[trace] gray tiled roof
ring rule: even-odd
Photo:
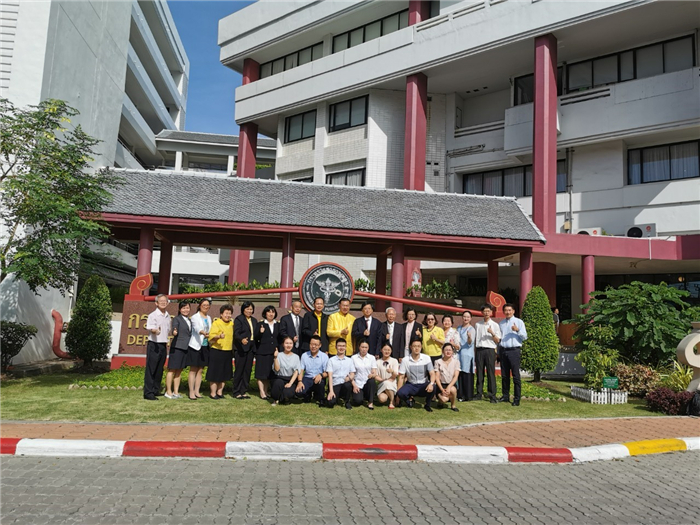
[[[229,135],[205,133],[174,130],[163,130],[157,135],[156,139],[163,139],[196,142],[205,142],[226,145],[239,145],[239,137],[234,135]],[[274,139],[258,138],[258,147],[276,147],[276,142]]]
[[[321,185],[253,179],[210,177],[177,172],[157,172],[141,170],[117,170],[127,182],[114,192],[114,201],[102,211],[133,215],[145,215],[252,223],[357,229],[409,233],[424,233],[449,236],[538,241],[545,239],[514,198],[480,196],[446,193],[429,193],[414,191]]]

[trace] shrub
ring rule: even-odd
[[[534,373],[534,381],[539,383],[541,372],[551,371],[556,367],[559,357],[559,342],[555,330],[548,298],[543,288],[536,286],[528,293],[523,307],[522,318],[527,330],[528,338],[523,342],[521,368]]]
[[[647,406],[653,411],[659,411],[669,415],[674,415],[685,414],[687,405],[693,397],[694,393],[685,391],[683,392],[675,392],[668,388],[663,387],[646,394]]]
[[[4,373],[11,364],[12,360],[21,350],[26,344],[37,332],[37,328],[31,325],[15,322],[2,320],[0,323],[0,359],[1,369]]]
[[[690,294],[686,291],[679,290],[663,283],[656,285],[636,281],[614,289],[610,287],[603,291],[593,292],[590,302],[586,305],[588,312],[577,316],[575,321],[578,325],[575,337],[584,343],[595,337],[592,331],[601,326],[607,326],[612,329],[613,337],[609,346],[618,351],[621,357],[636,363],[655,365],[669,363],[674,356],[678,342],[687,335],[691,319],[698,314],[698,309],[689,305],[684,299]]]
[[[623,364],[618,364],[611,369],[611,374],[619,379],[619,388],[628,392],[631,396],[643,397],[649,392],[655,390],[660,384],[660,374],[650,367],[638,364],[630,366]]]
[[[94,360],[107,358],[111,345],[111,323],[112,305],[109,291],[103,280],[98,276],[92,276],[86,282],[77,300],[76,307],[68,327],[66,339],[66,347],[73,356],[83,360],[85,365],[89,366]]]
[[[602,387],[603,378],[610,375],[613,367],[617,365],[618,359],[618,355],[617,351],[609,349],[603,349],[589,348],[578,353],[574,359],[580,362],[586,370],[584,377],[584,382],[587,387],[598,389]]]
[[[354,281],[355,290],[363,292],[374,292],[376,286],[375,281],[359,278]]]

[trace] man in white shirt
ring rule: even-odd
[[[336,339],[336,355],[330,358],[326,367],[329,385],[329,392],[327,398],[326,403],[329,408],[333,408],[338,401],[344,401],[346,410],[351,410],[352,406],[350,399],[352,395],[352,382],[356,372],[352,359],[346,355],[347,342],[342,338]]]
[[[156,396],[160,395],[160,391],[164,365],[167,353],[167,345],[171,329],[171,319],[170,314],[166,311],[169,301],[165,294],[159,294],[155,300],[157,309],[148,316],[146,324],[146,328],[149,332],[146,354],[146,364],[144,382],[144,399],[149,400],[157,400]]]
[[[365,340],[360,340],[358,347],[358,352],[351,357],[355,368],[355,375],[352,384],[353,389],[352,398],[352,403],[357,406],[362,405],[364,400],[368,400],[368,409],[374,410],[373,403],[376,389],[377,365],[377,360],[374,356],[369,354],[369,343]]]
[[[501,334],[499,326],[496,322],[491,319],[493,312],[493,307],[489,304],[484,304],[481,309],[483,317],[483,321],[476,323],[475,356],[477,378],[476,393],[475,399],[480,400],[483,396],[484,374],[485,368],[488,378],[488,397],[491,403],[497,403],[496,394],[495,364],[498,344],[501,338]]]
[[[513,377],[514,391],[514,397],[513,406],[519,406],[520,403],[521,391],[520,365],[522,345],[527,338],[527,333],[525,325],[522,320],[514,316],[515,309],[513,304],[509,303],[504,305],[504,311],[505,319],[500,322],[499,326],[502,336],[499,346],[500,350],[502,393],[501,401],[506,402],[510,402],[510,378],[511,372]]]

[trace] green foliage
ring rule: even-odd
[[[687,389],[693,376],[693,370],[691,367],[674,360],[673,363],[673,370],[662,378],[662,385],[676,392],[681,392]]]
[[[78,297],[75,310],[69,324],[66,339],[66,347],[73,356],[83,360],[85,365],[89,365],[94,360],[107,358],[111,345],[111,324],[112,304],[108,288],[99,276],[92,276],[86,282]]]
[[[359,278],[354,281],[354,286],[356,291],[360,291],[364,292],[373,293],[376,287],[375,282],[376,281]]]
[[[603,378],[611,375],[613,367],[618,364],[619,354],[616,350],[609,348],[613,338],[613,332],[611,328],[606,326],[592,328],[591,333],[591,337],[579,346],[580,352],[576,355],[575,360],[581,363],[586,370],[584,377],[584,382],[587,387],[601,389]]]
[[[689,293],[664,284],[655,285],[635,281],[628,285],[623,285],[616,289],[609,287],[604,292],[596,291],[591,294],[592,299],[585,307],[588,311],[577,316],[574,322],[579,323],[575,336],[583,347],[596,338],[595,330],[599,327],[606,326],[612,328],[612,338],[610,348],[617,350],[622,358],[637,363],[655,365],[662,365],[671,361],[675,354],[677,344],[689,331],[690,321],[700,313],[697,308],[692,308],[684,299]]]
[[[2,320],[0,323],[0,359],[1,369],[4,373],[11,364],[12,360],[21,350],[25,345],[37,332],[37,328],[31,325],[15,322]]]
[[[95,220],[98,214],[112,199],[110,191],[122,182],[109,168],[96,171],[90,169],[93,151],[98,141],[84,133],[80,126],[70,129],[66,127],[78,112],[62,101],[50,99],[24,109],[17,109],[8,100],[0,99],[0,218],[8,227],[0,245],[0,281],[4,281],[11,273],[25,282],[35,294],[41,288],[53,287],[64,293],[71,288],[78,276],[82,256],[91,254],[90,245],[107,236],[109,229]]]
[[[693,397],[694,393],[685,391],[681,392],[675,392],[668,388],[662,387],[647,394],[646,399],[648,407],[653,411],[663,412],[668,415],[680,415],[685,414],[687,406],[690,401]]]
[[[552,320],[552,316],[548,298],[543,288],[536,286],[527,294],[522,313],[522,319],[526,326],[528,338],[523,342],[521,368],[533,373],[535,381],[539,381],[541,372],[546,372],[552,370],[556,367],[559,357],[559,343]]]
[[[459,296],[459,290],[447,280],[440,282],[433,279],[430,283],[426,283],[421,285],[414,285],[406,290],[406,296],[416,295],[416,292],[420,292],[421,297],[429,299],[453,299]]]
[[[619,389],[629,392],[630,396],[643,397],[649,392],[659,387],[660,383],[660,377],[659,373],[650,367],[637,364],[630,366],[623,364],[618,364],[611,369],[612,375],[619,378]]]
[[[117,286],[109,288],[110,297],[113,304],[120,304],[124,302],[124,297],[129,291],[129,287],[124,287]]]

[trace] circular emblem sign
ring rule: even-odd
[[[353,301],[354,291],[354,285],[352,277],[343,267],[333,263],[322,262],[313,266],[306,271],[301,280],[299,293],[303,304],[308,310],[313,311],[313,305],[315,297],[322,297],[325,302],[324,313],[329,315],[338,311],[340,300],[345,297]]]

